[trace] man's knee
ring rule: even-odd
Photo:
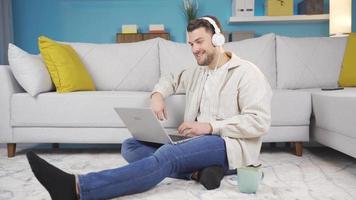
[[[179,173],[184,166],[182,166],[182,159],[184,155],[182,153],[180,148],[176,145],[168,144],[166,144],[162,146],[152,155],[156,158],[157,162],[162,164],[158,166],[164,166],[170,176]]]
[[[121,153],[123,157],[127,160],[131,158],[130,153],[134,151],[140,144],[139,143],[136,139],[132,138],[129,138],[127,139],[122,143],[121,148]]]
[[[174,145],[170,144],[166,144],[162,146],[153,154],[160,160],[165,160],[165,161],[169,160],[173,161],[175,158],[177,154],[175,153],[176,149]]]

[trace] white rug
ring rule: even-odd
[[[304,149],[304,153],[302,157],[297,157],[285,149],[276,148],[278,149],[263,149],[261,157],[263,164],[263,169],[265,176],[257,194],[241,194],[234,183],[235,175],[225,177],[219,189],[208,191],[200,185],[193,181],[185,181],[168,178],[152,189],[146,192],[134,195],[126,196],[116,199],[140,199],[144,200],[159,199],[196,200],[200,199],[209,200],[238,199],[248,200],[249,199],[260,199],[269,200],[278,199],[282,200],[295,199],[305,200],[310,199],[318,199],[323,200],[327,199],[348,200],[356,199],[356,159],[350,157],[328,148],[314,148]],[[0,200],[50,199],[49,195],[36,179],[31,172],[25,156],[26,152],[31,149],[38,153],[42,157],[59,168],[71,173],[84,173],[122,166],[126,164],[120,153],[119,146],[92,149],[84,148],[77,149],[67,148],[58,150],[38,148],[18,147],[16,157],[9,159],[6,156],[6,150],[4,145],[0,145]]]

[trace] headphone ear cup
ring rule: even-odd
[[[224,35],[223,35],[220,33],[215,33],[212,38],[212,42],[214,46],[221,46],[225,43],[225,39]]]

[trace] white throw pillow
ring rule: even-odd
[[[144,91],[151,92],[154,86],[159,79],[159,68],[158,45],[158,38],[132,43],[104,44],[82,43],[65,43],[71,45],[76,52],[91,75],[94,81],[97,90],[130,91]]]
[[[276,36],[276,42],[277,72],[277,88],[290,89],[315,88],[324,87],[334,87],[338,85],[337,83],[343,59],[347,38],[345,37],[338,38],[320,37],[303,37],[299,38],[280,36]]]
[[[275,34],[267,34],[257,38],[247,39],[242,41],[225,43],[224,48],[225,50],[230,51],[234,53],[238,56],[257,65],[270,82],[272,88],[276,88],[276,71],[275,48]],[[190,45],[183,43],[179,43],[165,40],[161,39],[159,43],[160,65],[161,75],[162,76],[172,73],[176,73],[186,68],[194,67],[198,66],[197,62],[192,53]]]
[[[184,69],[192,67],[197,67],[198,65],[196,60],[192,53],[192,51],[190,45],[185,43],[181,43],[160,39],[159,42],[159,47],[160,69],[160,75],[161,77],[167,75],[171,73],[175,74],[180,72]]]
[[[258,37],[235,42],[230,42],[225,44],[224,47],[227,51],[233,52],[238,56],[255,64],[264,74],[269,81],[272,88],[276,88],[277,84],[277,74],[275,46],[275,34],[269,33]]]
[[[35,96],[40,93],[54,90],[53,84],[47,69],[40,56],[36,55],[32,55],[24,51],[15,45],[10,43],[8,49],[8,57],[10,65],[12,72],[17,81],[23,88],[27,92],[32,96]]]

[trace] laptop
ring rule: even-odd
[[[162,124],[157,118],[155,114],[151,108],[114,108],[117,113],[120,117],[128,129],[132,136],[139,141],[143,141],[164,144],[170,143],[171,144],[176,144],[184,142],[200,136],[191,137],[185,136],[180,135],[176,129],[165,129]]]

